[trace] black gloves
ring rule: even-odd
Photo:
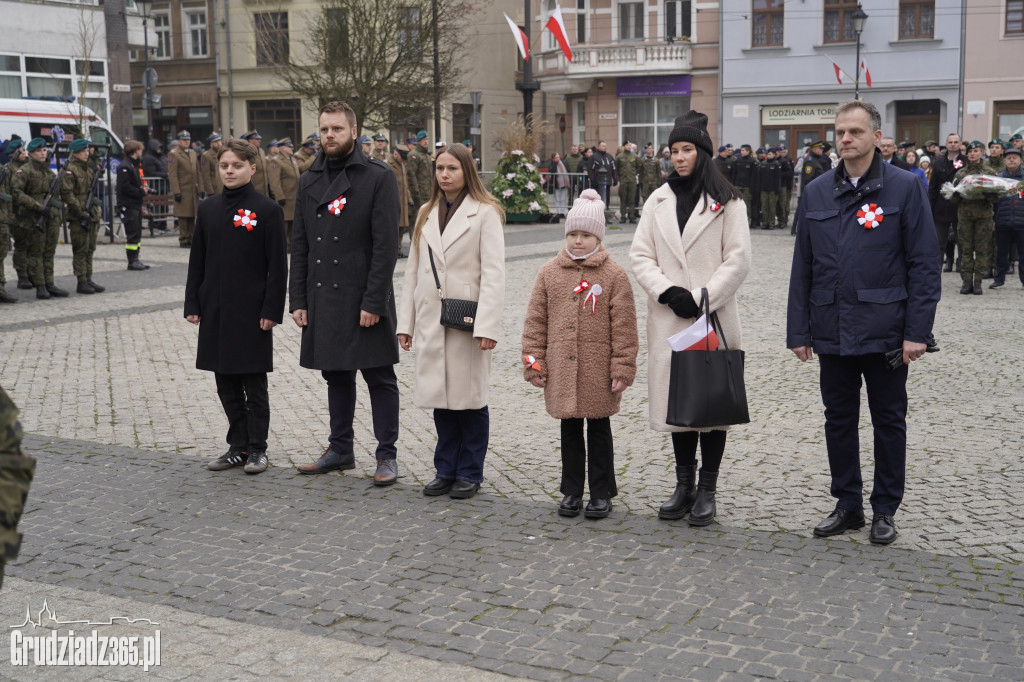
[[[658,298],[658,302],[669,306],[678,317],[689,319],[695,319],[701,315],[700,307],[694,301],[690,291],[682,287],[673,286],[668,289]]]
[[[177,204],[177,202],[181,202],[182,198],[182,195],[180,194],[174,194],[174,200]]]
[[[199,192],[199,197],[200,201],[205,200],[207,197],[206,193],[204,192]]]
[[[278,204],[283,207],[285,206],[286,202],[286,200],[284,199],[280,199],[279,201],[278,199]]]

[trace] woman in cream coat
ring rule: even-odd
[[[415,402],[420,407],[433,408],[438,438],[435,455],[436,478],[424,487],[424,494],[468,498],[476,494],[483,479],[483,466],[489,437],[488,392],[491,352],[498,338],[504,299],[504,211],[479,180],[471,153],[463,144],[452,144],[438,157],[429,201],[421,208],[414,229],[398,316],[397,333],[400,346],[408,352],[416,343]],[[444,297],[478,301],[478,309],[472,333],[444,327],[440,325],[441,303],[429,260],[431,251]]]
[[[647,333],[650,424],[653,430],[671,432],[676,463],[677,485],[673,495],[659,510],[659,518],[678,519],[690,513],[689,525],[709,525],[716,515],[715,490],[726,439],[726,429],[689,429],[666,424],[672,350],[665,340],[693,323],[698,316],[702,287],[708,290],[710,310],[717,311],[729,348],[740,348],[742,340],[735,294],[749,272],[751,250],[746,208],[737,190],[723,177],[711,159],[713,152],[705,115],[692,111],[677,118],[669,140],[673,170],[665,183],[648,198],[631,247],[630,260],[635,278],[648,295]],[[698,484],[696,480],[696,448],[699,440],[702,462]]]

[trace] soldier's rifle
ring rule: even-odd
[[[86,199],[80,218],[80,223],[83,228],[88,229],[90,224],[91,208],[95,206],[102,208],[103,203],[99,196],[99,186],[101,177],[100,168],[104,167],[107,161],[107,157],[101,157],[91,183],[89,192]]]
[[[59,207],[61,215],[61,222],[64,223],[64,204],[57,199],[56,195],[59,190],[60,180],[60,168],[58,163],[57,170],[42,204],[39,217],[35,223],[35,227],[37,231],[46,233],[46,224],[51,207]]]

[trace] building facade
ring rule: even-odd
[[[1024,134],[1024,70],[1020,67],[1024,56],[1024,0],[1003,0],[995,5],[983,0],[966,0],[967,44],[964,54],[964,99],[963,134],[966,139],[977,139],[986,142],[997,137],[1006,140],[1015,133]]]
[[[858,7],[857,0],[805,0],[799,4],[774,0],[722,0],[722,83],[723,141],[734,144],[768,145],[783,142],[793,155],[817,139],[833,142],[834,109],[839,102],[853,97],[857,84],[861,98],[874,104],[882,114],[884,133],[900,141],[915,141],[920,147],[927,139],[940,139],[958,126],[961,19],[961,4],[953,0],[862,0],[861,7],[868,16],[859,37],[862,68],[858,70],[854,13]]]
[[[708,115],[711,138],[717,140],[719,63],[719,3],[684,0],[650,0],[634,1],[612,0],[536,0],[533,26],[535,75],[546,95],[564,97],[568,142],[593,146],[603,139],[613,148],[627,140],[643,147],[648,141],[661,148],[667,141],[675,117],[693,108]],[[543,30],[556,6],[560,6],[573,54],[571,63],[566,59],[550,31]]]

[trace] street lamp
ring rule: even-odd
[[[852,21],[853,27],[856,37],[856,65],[855,88],[855,99],[860,99],[859,94],[859,81],[861,69],[860,50],[860,37],[868,16],[863,10],[859,3],[856,9],[847,17]]]
[[[139,14],[142,18],[143,22],[144,38],[144,70],[142,79],[145,90],[144,99],[144,106],[146,110],[147,124],[147,140],[152,139],[153,135],[153,120],[151,108],[151,98],[152,92],[151,79],[149,73],[148,36],[148,20],[152,12],[153,0],[136,0],[136,4]]]

